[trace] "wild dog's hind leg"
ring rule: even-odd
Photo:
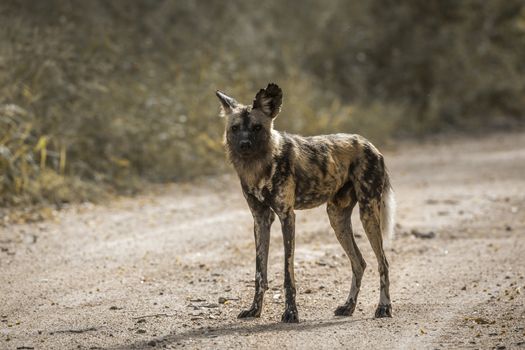
[[[245,194],[248,203],[254,218],[254,231],[256,250],[256,263],[255,286],[255,293],[253,302],[251,308],[243,311],[238,315],[238,318],[259,317],[261,313],[263,304],[263,300],[265,292],[268,288],[267,277],[267,269],[268,255],[270,240],[270,229],[275,217],[274,212],[267,206],[260,202],[250,194]]]
[[[337,316],[348,316],[352,315],[355,309],[362,278],[366,267],[366,263],[355,241],[352,229],[351,218],[352,211],[356,203],[355,194],[352,187],[345,185],[338,193],[333,200],[329,201],[327,205],[327,211],[331,225],[335,232],[337,238],[347,255],[351,263],[352,271],[352,282],[350,291],[347,299],[345,303],[337,308],[334,313]]]
[[[369,201],[364,200],[360,202],[360,215],[362,223],[378,262],[378,268],[380,276],[380,295],[379,304],[375,312],[375,318],[388,317],[392,317],[392,311],[389,290],[389,265],[383,249],[383,243],[380,225],[380,219],[379,200],[373,199]]]

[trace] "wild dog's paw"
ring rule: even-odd
[[[281,320],[284,323],[297,323],[299,322],[299,318],[297,309],[295,308],[287,308],[283,314]]]
[[[243,318],[247,318],[260,317],[261,311],[259,308],[252,307],[251,309],[241,311],[237,317],[237,318],[241,319]]]
[[[338,307],[336,309],[334,312],[334,315],[337,316],[351,316],[355,310],[356,304],[352,299],[350,302],[346,303],[345,304]]]
[[[379,304],[375,312],[375,318],[381,318],[388,317],[392,317],[392,308],[390,304],[386,305],[383,305]]]

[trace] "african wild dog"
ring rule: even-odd
[[[220,91],[215,92],[222,104],[221,115],[227,118],[225,133],[225,147],[229,159],[238,173],[243,192],[253,216],[256,251],[255,295],[251,308],[240,313],[239,318],[261,316],[264,294],[268,287],[267,278],[267,267],[270,236],[270,229],[276,213],[281,223],[285,254],[285,270],[284,285],[286,292],[286,308],[282,318],[282,322],[299,322],[295,299],[296,291],[294,275],[295,209],[306,209],[316,207],[326,202],[329,220],[340,243],[351,261],[353,275],[349,296],[345,303],[335,310],[335,315],[348,316],[354,312],[362,278],[366,265],[352,233],[351,214],[354,206],[359,203],[361,221],[378,261],[380,277],[380,293],[379,304],[375,312],[375,317],[391,317],[391,305],[389,293],[389,265],[383,249],[382,235],[392,234],[395,202],[382,155],[370,142],[358,135],[340,134],[306,137],[279,132],[273,129],[273,121],[280,111],[282,100],[282,90],[275,84],[269,84],[266,89],[261,89],[256,95],[252,106],[243,105]]]

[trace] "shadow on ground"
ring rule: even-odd
[[[125,344],[110,348],[108,349],[140,349],[148,347],[168,345],[180,343],[187,340],[210,339],[233,335],[241,335],[262,334],[270,332],[288,332],[293,329],[295,332],[299,332],[325,328],[345,324],[354,323],[365,320],[367,318],[348,318],[342,317],[331,320],[311,321],[303,321],[298,324],[272,323],[270,324],[249,324],[254,319],[248,319],[239,323],[232,323],[217,327],[201,327],[183,332],[179,333],[171,333],[160,337],[156,337],[146,340],[129,344]]]

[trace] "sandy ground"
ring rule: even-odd
[[[284,307],[282,284],[283,274],[283,251],[279,225],[273,225],[269,267],[270,285],[262,318],[238,321],[236,314],[251,303],[255,260],[251,217],[235,177],[227,176],[189,184],[167,186],[140,197],[120,199],[105,205],[78,205],[59,211],[53,219],[38,223],[11,225],[0,229],[0,349],[191,348],[370,348],[374,349],[467,348],[525,348],[525,133],[464,140],[438,141],[421,145],[406,145],[386,154],[398,200],[398,221],[395,238],[386,250],[391,264],[391,290],[394,318],[374,320],[373,315],[378,299],[379,280],[375,258],[355,215],[354,220],[358,243],[368,264],[356,310],[352,317],[334,317],[333,310],[345,300],[350,286],[350,265],[330,228],[324,207],[297,213],[296,275],[300,324],[281,324],[279,320]]]

